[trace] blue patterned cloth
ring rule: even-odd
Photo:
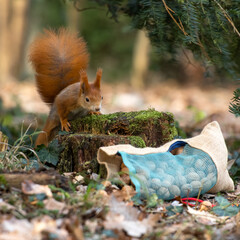
[[[176,196],[187,197],[194,197],[198,195],[199,191],[203,194],[210,190],[216,183],[217,179],[217,170],[215,165],[210,156],[200,149],[194,148],[182,141],[177,141],[169,148],[168,152],[147,154],[143,155],[135,155],[126,153],[122,151],[119,152],[123,160],[124,164],[128,167],[131,180],[135,186],[137,194],[141,197],[145,198],[154,193],[156,193],[160,199],[167,200],[173,199]],[[183,152],[178,155],[173,155],[170,151],[180,146],[184,146]]]

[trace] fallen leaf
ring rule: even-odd
[[[99,227],[99,224],[97,220],[94,221],[86,220],[85,224],[87,228],[88,228],[91,233],[95,233],[97,228]]]
[[[66,227],[71,234],[73,235],[73,239],[80,240],[84,240],[84,236],[83,234],[82,227],[79,222],[78,218],[74,217],[71,219],[69,219],[65,220]]]
[[[75,187],[77,188],[76,189],[79,193],[84,194],[86,193],[87,188],[88,187],[83,185],[79,185]]]
[[[131,199],[136,193],[133,187],[131,186],[126,185],[120,190],[122,191],[120,191],[122,195],[122,199],[125,201],[127,201]]]
[[[230,217],[218,217],[210,213],[203,211],[199,211],[195,210],[192,208],[188,206],[188,213],[195,217],[195,219],[196,221],[205,225],[215,225],[225,223],[225,221]]]
[[[109,196],[105,190],[100,189],[100,190],[97,191],[96,196],[96,197],[100,199],[101,203],[105,205],[108,205],[109,197]]]
[[[180,202],[175,200],[176,201],[174,201],[170,204],[173,206],[180,206],[184,205]]]
[[[44,232],[47,233],[51,233],[55,235],[56,235],[58,240],[62,240],[69,239],[69,235],[67,231],[63,228],[59,228],[56,221],[50,217],[48,216],[44,216],[42,217],[36,218],[31,221],[31,222],[25,219],[17,219],[13,217],[11,219],[5,220],[2,221],[0,227],[0,239],[3,240],[24,240],[43,239],[42,233]]]
[[[111,182],[107,180],[102,181],[101,183],[105,188],[111,186]]]
[[[93,172],[90,176],[90,180],[91,179],[95,181],[99,180],[99,178],[100,178],[98,174],[94,173]]]
[[[124,216],[124,219],[129,220],[134,220],[132,221],[138,220],[138,216],[140,211],[137,208],[130,206],[123,202],[119,201],[113,196],[112,196],[109,201],[109,211],[114,213],[119,214]]]
[[[79,183],[83,183],[84,181],[84,177],[80,175],[76,176],[75,176],[73,180],[73,182],[74,184]]]
[[[210,211],[212,208],[212,203],[209,201],[204,201],[200,204],[200,208],[199,211]]]
[[[57,210],[61,213],[63,213],[63,211],[66,207],[66,204],[62,202],[57,201],[53,198],[48,198],[50,199],[45,199],[43,202],[45,206],[45,209],[50,210]]]
[[[9,210],[15,209],[15,207],[3,201],[3,199],[0,199],[0,209],[4,209]]]
[[[233,160],[229,160],[227,163],[227,170],[230,170],[234,163],[235,163],[236,159],[231,159]]]
[[[134,237],[141,237],[142,235],[147,233],[148,227],[142,220],[142,222],[140,221],[123,221],[122,224],[122,229],[125,230],[128,235]]]
[[[124,230],[130,236],[135,237],[139,237],[147,232],[147,226],[142,222],[137,220],[137,221],[126,220],[123,215],[114,213],[115,212],[109,212],[106,217],[106,219],[103,223],[104,227],[107,229],[113,229]]]
[[[71,177],[74,178],[75,177],[77,173],[75,172],[66,172],[62,174],[67,177]]]
[[[24,219],[17,219],[13,217],[12,218],[8,220],[4,220],[1,224],[1,233],[12,233],[14,232],[18,234],[19,236],[20,237],[25,235],[26,237],[26,239],[31,239],[32,225],[28,220]]]
[[[33,183],[32,181],[27,180],[23,182],[22,183],[22,192],[25,194],[30,195],[35,194],[39,194],[44,193],[46,196],[51,197],[52,197],[52,193],[49,187],[47,186],[49,185],[41,185]]]
[[[159,218],[159,215],[155,215],[151,214],[146,218],[142,220],[143,221],[138,220],[139,212],[137,209],[131,206],[127,205],[122,202],[118,202],[113,196],[112,198],[109,207],[109,212],[106,216],[106,220],[102,223],[106,229],[112,229],[124,230],[129,236],[134,237],[140,237],[148,232],[152,231],[152,230]]]
[[[40,235],[40,239],[42,239],[42,234],[43,232],[51,234],[49,233],[51,233],[57,236],[57,239],[62,240],[68,239],[69,237],[69,235],[65,228],[60,228],[60,227],[57,221],[52,218],[48,216],[42,216],[44,217],[39,217],[32,220],[31,222],[33,225],[33,229],[32,231],[33,235],[34,235],[38,233]],[[34,239],[36,238],[31,238]]]

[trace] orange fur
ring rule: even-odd
[[[71,33],[65,29],[61,28],[57,33],[49,30],[45,30],[45,34],[35,40],[30,48],[29,58],[36,72],[36,77],[37,87],[43,101],[51,105],[51,109],[42,133],[39,134],[35,144],[36,146],[41,144],[48,145],[48,143],[54,136],[54,130],[61,124],[61,129],[69,132],[71,126],[68,120],[79,113],[81,117],[89,113],[100,114],[102,98],[101,94],[100,85],[102,74],[102,70],[98,69],[94,83],[89,83],[86,71],[89,55],[87,51],[86,44],[82,38],[78,38],[76,33]]]
[[[100,83],[102,75],[102,70],[100,67],[97,71],[96,79],[94,83],[95,87],[100,89]]]
[[[77,33],[73,33],[63,28],[62,28],[56,33],[50,30],[45,30],[45,34],[37,38],[30,47],[29,59],[33,66],[36,72],[36,80],[38,91],[44,102],[51,104],[53,103],[55,98],[61,90],[65,88],[69,85],[75,83],[79,81],[79,71],[87,68],[89,60],[89,56],[86,45],[85,41],[77,36]]]

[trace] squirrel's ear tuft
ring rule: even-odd
[[[94,85],[95,87],[100,89],[100,86],[102,74],[102,69],[100,68],[98,68],[96,76],[96,81],[95,79]]]
[[[88,79],[87,74],[85,70],[81,70],[80,73],[80,82],[88,83]]]
[[[88,91],[89,87],[88,79],[87,74],[85,70],[81,70],[80,73],[80,94],[82,93],[86,93],[84,92]]]

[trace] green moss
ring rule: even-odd
[[[118,134],[116,135],[133,136],[140,136],[145,142],[146,146],[157,147],[171,140],[178,134],[175,127],[173,114],[163,112],[159,112],[153,109],[149,109],[147,110],[128,112],[118,112],[110,114],[102,115],[90,115],[85,117],[81,117],[71,122],[73,132],[79,132],[90,133],[98,135],[101,134],[111,135]]]
[[[152,109],[147,110],[130,112],[120,112],[103,115],[92,115],[76,119],[71,122],[71,129],[76,134],[61,136],[61,142],[65,146],[62,155],[61,153],[60,171],[84,171],[90,169],[94,172],[99,171],[99,167],[97,163],[96,157],[99,147],[112,145],[115,144],[130,144],[136,147],[142,148],[147,146],[152,147],[158,147],[167,142],[172,140],[177,135],[173,115],[170,113],[159,112]],[[105,170],[100,168],[100,172],[103,171],[104,176]]]
[[[131,136],[129,137],[130,141],[130,144],[133,146],[137,147],[142,148],[146,147],[146,145],[144,141],[141,137],[137,136]]]
[[[145,127],[146,125],[142,123],[150,123],[151,125],[156,124],[158,124],[158,120],[161,119],[163,119],[165,113],[159,112],[154,110],[154,109],[150,109],[148,110],[136,112],[132,112],[135,114],[131,117],[133,117],[133,121],[131,121],[129,127],[132,132],[141,132],[142,130],[141,126],[142,127]]]
[[[7,186],[8,185],[7,181],[3,175],[0,175],[0,185]]]

